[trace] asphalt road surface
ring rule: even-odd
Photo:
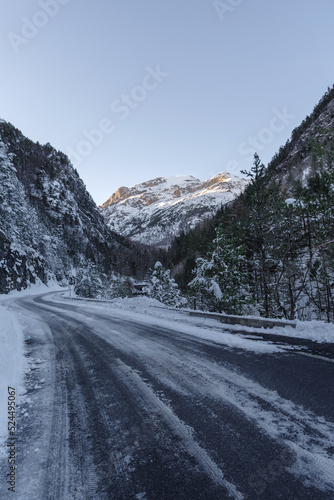
[[[334,365],[332,361],[283,350],[270,353],[258,353],[226,346],[178,331],[178,323],[169,327],[125,313],[69,301],[58,301],[46,296],[16,300],[15,309],[27,319],[26,349],[31,368],[26,377],[27,394],[20,408],[18,422],[18,472],[16,493],[7,492],[3,481],[0,487],[0,497],[29,500],[114,499],[160,500],[203,499],[334,499]]]

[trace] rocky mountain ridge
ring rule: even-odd
[[[87,275],[87,281],[93,276],[97,283],[113,272],[134,275],[138,266],[139,252],[125,239],[111,232],[107,226],[77,172],[73,167],[66,155],[56,150],[49,144],[41,145],[30,140],[11,124],[0,119],[0,293],[6,293],[13,289],[25,288],[38,279],[44,282],[53,277],[59,281],[66,281],[70,275]]]
[[[101,213],[112,230],[135,241],[148,244],[160,248],[168,247],[174,237],[179,235],[182,231],[187,231],[203,220],[211,216],[223,205],[230,202],[244,190],[248,181],[228,173],[220,173],[210,179],[202,181],[190,175],[163,177],[159,177],[136,185],[130,188],[123,186],[118,189],[104,204],[99,207]]]
[[[295,180],[305,181],[312,170],[313,157],[312,150],[312,146],[315,142],[320,141],[325,137],[330,139],[334,131],[334,86],[327,90],[319,102],[314,108],[312,113],[304,119],[300,125],[293,130],[291,137],[284,146],[282,146],[269,164],[268,169],[273,174],[273,179],[281,181],[283,186],[289,188]]]

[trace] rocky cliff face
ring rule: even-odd
[[[246,180],[227,173],[221,173],[210,179],[202,181],[190,175],[169,177],[161,177],[141,183],[130,188],[121,187],[99,208],[107,223],[111,229],[138,242],[149,244],[153,246],[162,248],[168,246],[175,236],[194,227],[200,221],[213,215],[220,206],[231,201],[242,192],[247,184]]]
[[[97,279],[114,271],[130,275],[134,270],[136,257],[131,245],[123,238],[112,233],[105,223],[93,200],[87,191],[84,184],[66,156],[47,144],[43,146],[28,139],[18,130],[10,124],[0,119],[0,293],[6,293],[11,290],[24,288],[38,279],[45,281],[52,276],[61,281],[87,267],[95,273]]]
[[[46,263],[42,256],[37,253],[33,254],[15,247],[9,239],[7,239],[5,234],[0,231],[0,293],[6,292],[15,289],[20,290],[26,288],[31,283],[35,283],[37,278],[42,282],[46,282],[48,277],[46,273]]]
[[[295,180],[305,180],[310,172],[312,167],[312,144],[326,136],[329,138],[334,131],[334,86],[327,91],[319,102],[315,107],[312,113],[304,119],[300,126],[293,130],[291,138],[278,152],[268,166],[269,170],[273,173],[273,178],[282,181],[283,187],[289,188]]]

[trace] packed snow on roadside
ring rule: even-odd
[[[1,445],[8,436],[7,425],[8,427],[8,412],[7,403],[9,394],[8,387],[15,388],[16,404],[18,399],[18,395],[24,391],[23,380],[23,376],[26,366],[26,358],[24,357],[23,338],[23,327],[17,320],[14,315],[6,306],[0,305],[0,399],[1,405],[0,412],[0,456],[5,452]]]
[[[320,343],[334,343],[334,324],[330,323],[326,323],[322,321],[312,321],[296,321],[296,329],[290,327],[282,328],[278,328],[274,329],[273,333],[284,336],[288,336],[298,338],[308,339]]]
[[[240,332],[241,328],[246,333],[253,333],[257,332],[263,335],[278,335],[311,340],[320,343],[334,343],[334,324],[321,321],[301,321],[295,320],[296,328],[290,326],[270,328],[255,328],[237,325],[228,325],[220,324],[220,328]],[[206,326],[217,326],[217,320],[208,318],[193,317],[189,317],[186,310],[172,310],[156,300],[145,297],[137,297],[133,298],[116,299],[111,302],[112,307],[125,310],[131,310],[135,312],[149,314],[157,317],[169,319],[183,320],[194,324]],[[250,315],[246,317],[252,318]],[[264,319],[259,317],[258,319]]]
[[[24,377],[28,367],[28,362],[25,356],[24,341],[24,335],[25,325],[20,316],[12,310],[10,306],[12,301],[25,296],[31,296],[49,292],[62,290],[61,288],[53,282],[48,286],[42,284],[36,285],[32,285],[31,288],[21,291],[13,291],[6,295],[0,295],[0,403],[0,459],[6,452],[4,443],[8,437],[8,407],[7,403],[8,399],[8,387],[15,388],[15,399],[16,405],[23,402],[25,393],[24,381]]]

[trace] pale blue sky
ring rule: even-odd
[[[64,152],[79,151],[80,155],[71,158],[97,203],[102,203],[121,185],[129,186],[157,176],[190,174],[204,180],[219,172],[230,171],[238,175],[240,169],[249,169],[252,163],[250,159],[256,148],[265,164],[289,137],[291,132],[311,111],[326,90],[334,81],[333,51],[334,47],[334,0],[220,0],[220,17],[210,0],[13,0],[3,3],[0,23],[1,43],[0,54],[1,68],[0,117],[11,122],[33,140],[50,144]],[[104,131],[87,138],[84,134],[100,126]],[[155,78],[149,75],[159,67],[164,76]]]

